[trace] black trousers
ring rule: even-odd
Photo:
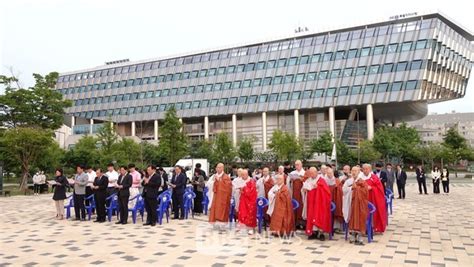
[[[193,208],[194,213],[199,213],[197,214],[203,213],[203,207],[202,203],[203,197],[203,192],[197,191],[197,190],[193,192],[195,192],[196,196],[194,200],[194,210]]]
[[[423,186],[424,193],[427,194],[426,179],[417,179],[419,191],[420,194],[422,194],[422,188]]]
[[[127,223],[128,219],[128,204],[129,196],[127,195],[125,196],[119,196],[118,200],[120,216],[120,222],[125,223]]]
[[[151,197],[145,197],[144,203],[147,214],[146,223],[155,224],[157,221],[157,208],[158,202],[157,198]]]
[[[34,187],[34,193],[40,193],[40,191],[41,185],[39,184],[34,184],[33,189]]]
[[[85,196],[86,198],[89,197],[89,196],[94,194],[94,193],[91,188],[92,187],[86,186],[86,192]],[[90,205],[90,200],[85,200],[85,205],[88,206]]]
[[[73,197],[74,201],[74,205],[75,215],[76,219],[84,219],[86,218],[86,214],[84,202],[84,195],[82,194],[76,194],[74,193]]]
[[[97,221],[105,221],[106,219],[106,207],[105,209],[106,201],[106,190],[100,192],[96,192],[94,198],[95,198],[97,214]]]
[[[437,181],[433,180],[433,193],[437,194],[440,193],[440,186],[439,188],[440,183],[439,178]]]
[[[398,193],[398,194],[400,198],[405,199],[405,184],[399,183],[397,183]]]
[[[442,181],[443,191],[445,193],[449,193],[449,180],[447,181]]]
[[[178,194],[180,193],[173,192],[172,197],[173,205],[174,217],[175,219],[180,218],[184,218],[184,211],[183,198],[183,194]],[[181,209],[181,214],[180,212]]]

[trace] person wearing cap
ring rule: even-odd
[[[179,218],[180,220],[184,219],[184,214],[183,195],[185,190],[187,179],[186,175],[185,175],[182,167],[180,166],[175,166],[175,171],[172,177],[170,184],[169,184],[172,189],[172,200],[173,204],[174,218],[172,219],[177,219]]]

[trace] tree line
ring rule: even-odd
[[[209,140],[190,141],[187,136],[174,108],[169,109],[160,128],[160,139],[157,145],[145,141],[138,143],[129,138],[119,137],[112,122],[105,122],[96,135],[85,135],[71,148],[63,151],[54,140],[54,131],[61,127],[65,115],[64,109],[71,106],[71,101],[63,99],[61,94],[53,89],[59,73],[53,72],[45,76],[34,74],[35,85],[28,88],[22,88],[15,77],[0,75],[0,85],[5,86],[5,94],[0,96],[0,159],[3,163],[6,172],[18,174],[20,186],[25,189],[32,172],[40,169],[52,173],[56,167],[61,166],[72,172],[77,163],[92,166],[104,166],[109,163],[126,164],[133,162],[142,168],[149,164],[164,166],[171,166],[182,157],[207,158],[212,166],[218,162],[222,162],[228,165],[235,163],[248,164],[252,163],[273,164],[300,159],[304,161],[310,161],[316,153],[325,156],[325,162],[330,161],[334,146],[331,132],[325,132],[310,141],[299,138],[292,133],[275,130],[270,138],[269,150],[261,152],[254,150],[255,136],[243,136],[235,148],[228,132],[217,133]],[[335,137],[337,163],[354,165],[363,162],[383,161],[435,163],[441,161],[454,165],[462,159],[472,160],[474,156],[473,150],[462,136],[454,128],[448,131],[441,144],[422,145],[417,130],[403,123],[397,126],[382,125],[378,126],[372,141],[365,140],[360,142],[357,149],[352,149]]]

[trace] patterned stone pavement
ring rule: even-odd
[[[474,266],[474,184],[451,184],[451,195],[418,195],[416,184],[408,184],[407,189],[407,199],[403,200],[394,199],[394,213],[390,217],[390,223],[385,235],[375,235],[375,242],[361,246],[355,246],[345,241],[342,235],[336,235],[333,240],[319,241],[308,241],[301,232],[289,242],[263,236],[249,236],[231,231],[225,234],[214,231],[207,225],[205,216],[185,221],[175,221],[151,228],[143,227],[141,223],[116,226],[114,222],[101,224],[86,222],[58,221],[54,220],[54,206],[50,195],[0,198],[0,266],[61,266],[108,265],[123,266],[128,265],[191,266],[287,266],[291,265],[306,266],[321,264],[327,266]]]

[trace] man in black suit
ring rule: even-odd
[[[383,186],[384,192],[385,193],[386,184],[387,180],[387,173],[383,170],[382,169],[382,164],[380,163],[376,163],[374,172],[380,180]]]
[[[171,187],[173,191],[172,196],[174,215],[174,219],[178,219],[179,218],[180,220],[184,219],[184,210],[183,195],[185,190],[187,178],[185,174],[184,175],[183,170],[180,166],[176,166],[174,174],[171,180],[170,187]],[[181,209],[181,213],[180,215],[180,211]]]
[[[168,175],[162,167],[158,167],[157,170],[157,172],[160,176],[162,180],[161,192],[160,190],[158,193],[159,195],[168,189]]]
[[[103,173],[101,168],[97,168],[95,169],[96,175],[97,175],[91,188],[93,191],[96,205],[97,215],[97,219],[93,222],[97,222],[102,223],[106,221],[106,207],[105,209],[106,202],[108,183],[108,177]]]
[[[405,171],[403,171],[401,165],[398,164],[396,167],[397,169],[395,174],[397,185],[399,197],[397,198],[401,199],[405,199],[405,186],[407,178],[407,175]]]
[[[120,220],[115,224],[127,224],[128,218],[128,203],[130,194],[129,190],[132,184],[132,177],[127,171],[127,167],[125,166],[121,166],[120,169],[120,175],[119,175],[116,188],[118,189],[119,210],[120,214]]]
[[[426,178],[424,169],[420,166],[418,166],[416,170],[417,183],[418,183],[419,190],[419,194],[422,194],[422,186],[423,188],[424,194],[428,194],[427,191],[426,182]]]
[[[163,182],[159,173],[156,173],[156,166],[152,165],[149,165],[146,170],[148,175],[142,182],[143,188],[143,193],[145,204],[145,208],[147,213],[147,217],[145,225],[155,226],[157,219],[157,197],[159,196],[159,192],[162,191]]]

